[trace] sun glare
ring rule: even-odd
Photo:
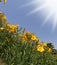
[[[53,13],[57,13],[57,0],[45,0],[46,3],[49,8],[53,11],[55,12]]]
[[[50,13],[48,17],[47,16],[44,22],[45,24],[47,21],[52,15],[54,19],[55,20],[50,23],[53,23],[53,30],[54,30],[57,24],[57,0],[44,0],[44,5],[45,3],[47,5],[46,9],[48,6],[49,12]],[[54,15],[55,16],[53,16],[53,15]]]
[[[29,3],[25,3],[27,4],[23,5],[23,7],[27,6],[36,5],[37,4],[36,8],[29,12],[28,15],[30,15],[43,10],[43,8],[45,12],[46,10],[46,8],[48,12],[45,13],[48,13],[48,15],[47,15],[43,23],[43,26],[47,21],[48,23],[48,18],[49,20],[52,15],[54,21],[50,22],[53,24],[53,29],[52,27],[53,31],[57,25],[57,0],[33,0]],[[40,4],[40,5],[39,6],[39,4]]]
[[[46,9],[48,9],[49,13],[48,11],[48,15],[45,19],[43,23],[43,26],[47,21],[48,23],[48,20],[52,15],[54,19],[55,20],[50,23],[53,23],[53,28],[52,29],[54,30],[57,24],[57,0],[40,0],[40,3],[39,0],[35,0],[39,3],[42,4],[44,4]],[[40,7],[45,8],[43,6]],[[41,10],[42,10],[42,9],[41,8]],[[46,13],[47,13],[47,12],[46,11]]]

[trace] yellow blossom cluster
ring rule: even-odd
[[[22,44],[24,42],[26,42],[30,44],[37,43],[34,45],[37,45],[37,51],[42,52],[51,52],[53,50],[49,47],[48,46],[46,42],[43,42],[45,43],[40,42],[38,37],[36,35],[29,32],[24,32],[23,34],[19,35],[19,39],[20,37],[21,39]],[[17,33],[18,31],[18,25],[9,24],[7,21],[7,20],[6,16],[2,13],[0,11],[0,22],[1,20],[0,24],[1,26],[0,27],[0,31],[6,30],[7,31],[10,33]],[[10,38],[6,37],[7,42],[10,42]]]
[[[11,33],[16,33],[17,31],[18,25],[7,25],[7,28],[1,27],[0,26],[0,30],[4,30],[5,29]]]
[[[8,23],[8,29],[10,33],[13,33],[17,32],[18,25],[9,25]]]
[[[32,33],[31,39],[34,40],[39,41],[39,38],[37,37],[33,34]]]
[[[0,13],[0,23],[1,27],[0,25],[0,30],[4,30],[5,29],[11,33],[13,33],[17,32],[18,25],[12,25],[8,24],[6,16],[1,12]]]
[[[52,49],[48,47],[46,42],[43,43],[39,42],[38,42],[37,49],[37,51],[42,52],[46,52],[44,51],[49,52],[53,51],[52,50]]]
[[[22,42],[30,40],[37,41],[39,41],[39,38],[38,38],[33,34],[29,32],[28,32],[24,33],[24,34],[22,38]]]
[[[51,52],[52,50],[52,49],[48,47],[46,42],[43,43],[39,41],[39,37],[38,39],[34,34],[32,34],[29,32],[25,32],[23,36],[22,37],[22,42],[24,42],[28,41],[29,43],[29,40],[38,41],[37,44],[37,51],[42,52]],[[30,43],[31,43],[31,42],[30,41]]]
[[[41,42],[39,42],[37,47],[37,51],[42,52],[44,51],[44,49]]]

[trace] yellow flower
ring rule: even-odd
[[[11,33],[15,33],[17,30],[18,26],[16,25],[8,25],[9,29],[10,34]]]
[[[8,29],[8,22],[4,22],[6,23],[4,24],[6,29]]]
[[[36,36],[34,35],[32,35],[31,39],[34,40],[36,40]]]
[[[44,48],[43,47],[39,47],[38,46],[37,51],[42,52],[44,51]]]
[[[13,33],[15,32],[14,29],[12,29],[8,32]]]
[[[33,34],[32,33],[31,40],[33,40],[38,41],[39,39]]]
[[[31,36],[31,33],[30,32],[26,32],[25,34],[24,32],[24,35],[29,36]]]
[[[8,0],[4,0],[4,5],[7,1]]]
[[[42,47],[42,43],[40,42],[38,42],[38,47]]]
[[[0,30],[4,30],[3,26],[2,28],[1,26]]]
[[[43,47],[47,47],[47,43],[45,42],[44,41]]]
[[[22,42],[27,41],[27,37],[25,36],[23,36],[22,41]]]
[[[2,17],[2,21],[6,21],[7,20],[6,16],[3,15]]]
[[[48,52],[52,52],[52,49],[50,48],[48,48]]]
[[[28,37],[27,38],[27,39],[31,39],[31,35],[33,35],[29,32],[24,33],[24,36]]]

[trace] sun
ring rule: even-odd
[[[53,11],[55,12],[53,13],[57,13],[57,0],[45,0],[45,2],[49,8]]]
[[[49,10],[50,15],[45,19],[47,23],[48,18],[50,18],[50,16],[53,16],[54,19],[54,21],[50,22],[53,23],[53,31],[55,28],[57,24],[57,0],[44,0],[44,5],[46,3],[47,6]],[[52,13],[51,13],[52,12]],[[53,15],[54,15],[54,16]],[[45,23],[45,22],[44,22]]]
[[[45,19],[43,23],[43,25],[47,23],[45,22],[48,22],[48,19],[53,16],[53,21],[50,23],[53,24],[52,27],[53,31],[57,25],[57,0],[33,0],[29,3],[24,4],[26,5],[22,5],[23,7],[28,6],[35,5],[36,7],[36,8],[29,12],[28,15],[30,15],[43,10],[43,8],[45,12],[46,10],[49,11],[45,13],[49,13],[48,14]]]

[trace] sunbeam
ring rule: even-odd
[[[20,6],[21,9],[22,7],[27,7],[27,6],[30,6],[35,4],[40,4],[41,3],[41,0],[35,0],[28,3],[24,4]],[[42,2],[43,2],[43,1]],[[42,3],[43,4],[43,3]]]
[[[35,8],[28,13],[27,14],[27,15],[31,15],[38,12],[43,10],[44,8],[44,12],[47,11],[46,13],[48,13],[48,14],[43,22],[43,25],[47,23],[50,18],[51,18],[52,16],[54,21],[51,22],[50,20],[51,24],[53,23],[53,25],[52,29],[54,30],[57,25],[57,0],[32,0],[32,1],[21,6],[21,7],[25,7],[29,6],[34,5],[37,7]],[[55,16],[53,16],[53,15],[54,15]]]
[[[45,25],[48,21],[48,20],[53,14],[53,12],[50,12],[45,19],[42,24],[43,25]]]
[[[53,32],[57,24],[57,14],[54,18],[53,27]]]
[[[38,12],[46,7],[46,4],[39,6],[39,8],[37,8],[28,13],[28,15],[30,15],[34,13]]]

